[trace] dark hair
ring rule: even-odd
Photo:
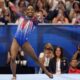
[[[72,6],[74,10],[76,3],[80,9],[80,2],[79,1],[75,1]]]
[[[69,61],[72,62],[74,60],[78,61],[78,60],[73,58]]]
[[[57,48],[60,48],[61,52],[60,58],[62,59],[63,57],[63,49],[61,47],[57,46],[58,47],[54,48],[54,57],[57,58],[56,53]]]
[[[26,8],[26,2],[25,4],[24,0],[20,0],[18,4],[19,8],[22,1],[23,3],[24,1],[24,5]]]

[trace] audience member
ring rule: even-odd
[[[28,4],[31,4],[35,9],[36,7],[37,0],[26,0],[30,3]]]
[[[66,0],[66,4],[65,2],[66,6],[66,8],[68,12],[69,14],[72,8],[73,4],[76,0]]]
[[[4,6],[6,5],[5,4],[4,0],[0,0],[0,22],[3,23],[8,24],[6,23],[11,22],[10,18],[11,20],[10,16],[10,13],[8,8]]]
[[[3,13],[4,20],[3,23],[8,24],[6,23],[11,23],[11,17],[10,12],[8,8],[5,8],[5,11]]]
[[[49,67],[49,71],[54,74],[56,74],[67,73],[68,71],[68,63],[65,57],[63,57],[63,51],[61,47],[56,47],[54,51],[54,56],[51,60],[50,58]]]
[[[19,11],[19,12],[24,13],[25,9],[28,5],[26,7],[26,3],[25,0],[20,0],[17,7],[18,7]]]
[[[46,5],[44,1],[45,0],[37,0],[36,7],[36,12],[41,11],[43,12],[44,17],[46,17],[47,16]]]
[[[27,6],[29,5],[29,1],[25,0],[16,0],[15,2],[16,6],[20,6],[19,5],[24,3],[24,6],[28,7]]]
[[[73,74],[80,74],[80,71],[77,67],[78,63],[76,59],[72,59],[70,63],[70,65],[68,73]]]
[[[72,59],[76,59],[77,60],[79,64],[78,64],[77,68],[80,69],[80,43],[78,46],[78,49],[73,56]]]
[[[54,57],[53,51],[53,47],[50,43],[46,43],[44,47],[44,48],[43,52],[40,53],[39,58],[42,63],[43,65],[44,63],[44,66],[48,69],[50,59],[53,57]],[[41,74],[42,72],[41,67],[40,69]]]
[[[76,19],[76,18],[80,12],[80,2],[76,1],[75,1],[72,6],[73,7],[70,12],[69,16],[72,23],[74,24],[75,23],[74,19]]]
[[[39,24],[40,23],[48,23],[48,20],[44,17],[43,12],[44,11],[39,11],[35,13],[35,17],[37,18]]]
[[[65,4],[64,5],[63,1],[59,1],[56,8],[52,11],[49,11],[48,14],[47,19],[52,21],[54,18],[55,17],[58,15],[59,10],[62,10],[63,11],[65,16],[68,18],[69,18],[68,15]]]
[[[59,1],[63,1],[61,2],[65,3],[65,0],[51,0],[47,0],[47,2],[49,6],[50,10],[49,8],[49,11],[54,11],[56,8],[59,2]]]
[[[52,21],[52,23],[63,24],[68,24],[69,22],[68,18],[66,16],[65,18],[64,11],[61,9],[59,9],[58,12],[57,17],[54,17]]]

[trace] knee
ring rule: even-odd
[[[13,56],[11,56],[11,62],[15,62],[16,58]]]

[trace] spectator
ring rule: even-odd
[[[53,21],[51,20],[55,19],[53,18],[56,17],[60,9],[61,10],[62,8],[62,12],[63,11],[65,16],[68,18],[69,18],[68,15],[65,4],[64,5],[63,1],[58,1],[58,3],[56,9],[52,10],[54,11],[49,11],[47,18],[47,20]]]
[[[69,22],[68,18],[66,16],[65,18],[64,11],[61,9],[59,9],[57,17],[54,17],[52,21],[52,23],[64,24],[68,24]]]
[[[65,3],[65,0],[51,0],[47,0],[47,2],[49,6],[50,10],[49,8],[49,11],[54,11],[56,8],[59,2],[59,1],[63,1],[61,2]]]
[[[66,4],[65,2],[66,6],[66,8],[68,12],[69,14],[72,8],[73,4],[76,0],[66,0]]]
[[[76,17],[72,19],[72,24],[80,24],[80,10],[78,13],[77,11]]]
[[[70,63],[69,72],[71,74],[80,74],[80,70],[78,69],[77,68],[78,63],[76,59],[72,59]]]
[[[44,16],[43,13],[43,11],[38,11],[40,12],[36,12],[35,15],[39,23],[48,23],[48,22]]]
[[[80,68],[80,43],[78,46],[78,49],[73,56],[72,59],[76,59],[79,63],[77,67],[79,70]]]
[[[11,22],[10,12],[9,12],[8,8],[4,7],[4,9],[1,8],[0,11],[0,22],[5,23],[6,24]]]
[[[44,1],[45,0],[37,0],[36,5],[36,12],[41,11],[43,12],[44,17],[46,17],[47,16],[46,5]]]
[[[46,43],[44,47],[43,53],[42,51],[39,56],[40,61],[44,64],[44,66],[48,69],[49,64],[49,60],[54,56],[53,53],[53,47],[50,43]],[[40,69],[41,74],[42,72],[41,67]]]
[[[8,23],[6,22],[10,21],[10,19],[7,13],[9,12],[5,9],[5,5],[4,0],[0,0],[0,22],[3,23]],[[5,16],[5,14],[6,14],[6,15]]]
[[[26,0],[30,3],[28,4],[31,4],[35,9],[36,7],[37,0]]]
[[[3,12],[4,18],[4,23],[6,24],[11,22],[11,17],[10,12],[8,8],[5,8],[5,11]]]
[[[54,51],[54,58],[50,59],[49,66],[49,71],[54,74],[56,74],[67,73],[68,71],[68,63],[65,57],[63,57],[63,52],[62,48],[58,47],[56,47]]]
[[[26,4],[25,0],[20,0],[18,4],[19,12],[23,13],[24,12],[26,7],[27,7]]]
[[[29,4],[30,3],[26,0],[16,0],[15,2],[16,6],[19,6],[21,4],[25,4],[23,5],[27,7]]]
[[[75,23],[73,21],[73,19],[77,17],[77,16],[80,11],[80,3],[77,1],[74,2],[72,7],[73,7],[70,12],[69,16],[71,21],[73,22],[71,23]]]

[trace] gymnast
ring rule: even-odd
[[[42,69],[43,71],[44,69],[45,74],[46,74],[51,78],[53,78],[53,74],[52,74],[49,72],[47,70],[39,60],[36,55],[33,48],[32,47],[28,41],[28,34],[32,31],[34,27],[34,23],[32,19],[29,19],[27,15],[25,15],[25,16],[18,11],[13,3],[8,0],[6,0],[7,3],[11,10],[16,13],[19,17],[17,21],[16,22],[16,23],[18,26],[17,30],[13,39],[10,51],[11,51],[11,62],[10,60],[11,64],[10,63],[12,72],[13,75],[12,80],[16,80],[16,67],[15,60],[20,46],[22,49],[23,50],[25,50],[23,51],[29,55],[29,56],[33,58],[34,61],[35,59],[35,61]]]

